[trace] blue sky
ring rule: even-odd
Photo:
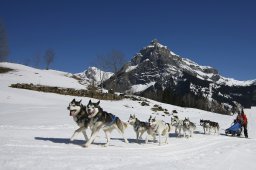
[[[75,73],[80,72],[95,64],[99,55],[104,55],[114,49],[124,53],[128,62],[140,49],[148,45],[152,39],[157,38],[164,45],[180,56],[188,58],[196,62],[201,65],[211,66],[219,70],[221,75],[241,80],[256,79],[256,58],[255,54],[256,46],[256,1],[250,0],[156,0],[131,0],[127,1],[115,0],[11,0],[0,0],[0,17],[4,22],[8,35],[9,47],[11,52],[9,57],[11,61],[22,63],[29,62],[33,66],[33,59],[36,54],[44,55],[46,49],[53,48],[56,53],[55,61],[50,68]]]

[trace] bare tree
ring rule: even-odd
[[[91,80],[89,83],[89,84],[87,87],[88,92],[89,90],[90,96],[91,97],[93,98],[97,91],[97,88],[98,90],[96,83],[95,85],[95,80]]]
[[[95,64],[98,69],[99,67],[100,71],[100,82],[101,92],[103,89],[103,83],[105,79],[106,81],[106,71],[108,70],[107,68],[106,61],[105,63],[106,58],[104,58],[105,56],[104,57],[99,55],[98,57],[97,55],[97,60]]]
[[[125,63],[125,58],[123,53],[119,51],[115,50],[112,50],[111,53],[108,54],[106,60],[107,67],[111,69],[112,72],[117,73]]]
[[[0,18],[0,62],[3,62],[8,60],[9,50],[8,45],[7,34],[5,30],[5,28],[2,20]]]
[[[113,82],[114,80],[113,86],[112,88],[114,92],[116,91],[117,83],[117,73],[125,63],[125,58],[123,53],[117,50],[113,50],[108,54],[107,54],[103,61],[104,61],[105,65],[108,69],[114,73],[114,78]]]
[[[39,52],[36,52],[34,56],[33,55],[33,60],[34,66],[35,68],[39,68],[41,60],[41,56]]]
[[[52,62],[53,63],[55,57],[55,53],[53,49],[49,49],[47,50],[46,50],[44,58],[46,63],[46,70],[50,69],[49,68],[49,66]]]

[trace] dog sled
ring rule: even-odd
[[[241,123],[237,122],[236,122],[232,124],[230,128],[229,126],[229,128],[225,130],[225,134],[228,135],[236,136],[240,136],[242,131],[242,127]]]

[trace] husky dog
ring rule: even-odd
[[[200,119],[200,124],[203,128],[204,130],[204,134],[206,134],[208,132],[209,135],[211,132],[211,130],[214,130],[215,135],[217,133],[219,133],[219,124],[216,122],[212,122],[214,121]]]
[[[219,134],[219,127],[220,129],[219,124],[220,123],[211,121],[210,124],[211,125],[211,129],[213,129],[215,134]]]
[[[156,120],[156,116],[154,119],[151,115],[148,121],[150,125],[150,129],[149,134],[155,136],[157,133],[159,137],[159,145],[163,144],[162,143],[161,137],[164,136],[165,138],[165,143],[168,144],[168,136],[171,129],[171,128],[169,123],[165,123],[164,121],[160,120]],[[146,143],[148,143],[148,135],[145,142]]]
[[[148,122],[144,122],[140,121],[137,117],[136,119],[135,113],[134,115],[130,115],[128,122],[130,124],[133,126],[135,133],[136,131],[136,135],[137,143],[139,139],[142,139],[142,136],[147,130],[148,132],[150,127]]]
[[[128,141],[124,136],[124,131],[127,127],[127,124],[123,122],[116,116],[110,113],[103,111],[103,109],[99,106],[100,102],[99,100],[97,103],[92,103],[91,100],[90,100],[86,108],[86,109],[88,116],[91,120],[91,124],[90,124],[92,131],[91,137],[90,138],[84,145],[85,147],[89,147],[90,145],[94,140],[99,131],[102,129],[105,133],[107,140],[107,144],[106,142],[105,146],[108,146],[110,141],[110,133],[115,129],[119,131],[122,135],[126,143],[128,143]]]
[[[183,133],[184,137],[192,137],[192,135],[195,129],[196,129],[196,125],[192,122],[188,119],[190,118],[185,118],[183,121],[183,129],[184,135]],[[189,135],[187,135],[187,133],[188,131]]]
[[[75,137],[78,133],[82,132],[85,138],[85,140],[88,140],[88,137],[86,133],[86,129],[88,128],[90,122],[90,118],[88,116],[86,111],[86,107],[81,104],[81,101],[83,100],[77,101],[74,99],[68,104],[70,105],[66,108],[70,111],[70,116],[73,116],[74,121],[75,121],[80,128],[77,129],[74,133],[70,139],[70,141],[73,141]]]
[[[207,120],[200,119],[200,126],[202,126],[204,131],[204,135],[205,134],[208,132],[209,135],[210,133],[210,122],[211,121]]]
[[[183,120],[181,120],[177,117],[179,116],[173,116],[171,119],[171,125],[175,127],[175,132],[179,138],[181,135],[181,131],[183,128]]]

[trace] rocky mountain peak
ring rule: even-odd
[[[256,103],[256,97],[254,97],[252,101],[252,94],[256,94],[256,87],[250,82],[247,83],[239,82],[223,77],[219,74],[218,70],[209,66],[202,66],[188,59],[175,54],[164,45],[160,44],[158,40],[155,39],[151,41],[149,45],[143,48],[118,72],[117,76],[113,76],[104,83],[105,88],[110,89],[114,86],[116,91],[136,94],[156,100],[188,107],[195,107],[205,109],[210,109],[214,104],[214,109],[219,108],[219,112],[226,112],[222,110],[230,111],[231,108],[235,106],[234,101],[236,101],[244,106],[248,106],[252,103]],[[245,101],[243,96],[247,96],[247,100]],[[211,110],[214,111],[218,111],[218,110]]]

